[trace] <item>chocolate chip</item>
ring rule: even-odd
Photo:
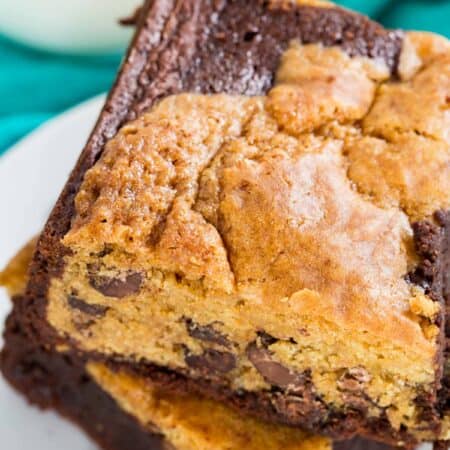
[[[436,441],[433,446],[433,450],[446,450],[449,448],[449,444],[448,441]],[[385,449],[381,449],[381,447],[380,446],[380,450],[383,450]],[[368,449],[371,450],[373,449]]]
[[[346,372],[338,379],[337,384],[338,388],[344,391],[355,392],[359,392],[363,390],[367,382],[370,381],[370,376],[366,369],[362,367],[354,367],[346,370]]]
[[[103,249],[95,255],[98,256],[96,257],[102,258],[112,253],[113,252],[113,248],[112,245],[108,244],[105,244]]]
[[[258,336],[262,345],[265,347],[267,347],[277,342],[277,339],[268,333],[264,331],[260,331],[259,333],[258,331]]]
[[[354,367],[352,368],[348,368],[340,377],[337,381],[337,387],[342,393],[342,398],[347,406],[366,414],[366,412],[372,402],[370,398],[365,391],[366,385],[371,379],[370,375],[364,367]]]
[[[200,355],[191,354],[187,349],[185,352],[185,362],[190,367],[208,374],[211,372],[216,373],[226,373],[232,370],[236,367],[236,359],[234,355],[228,352],[223,352],[212,349],[207,349]]]
[[[71,307],[80,311],[88,315],[99,317],[104,316],[109,308],[106,306],[95,304],[90,304],[79,298],[74,296],[68,296],[68,303]]]
[[[256,36],[258,35],[258,31],[256,30],[248,30],[250,31],[246,31],[244,35],[244,40],[245,42],[249,42],[253,41]]]
[[[226,336],[220,332],[214,329],[212,324],[208,325],[200,325],[193,321],[193,320],[189,318],[185,320],[186,327],[188,332],[191,337],[204,341],[215,343],[230,348],[230,343]]]
[[[153,227],[148,237],[147,241],[150,246],[155,247],[159,243],[166,228],[167,224],[167,216],[163,216],[158,219],[156,223]]]
[[[88,336],[91,336],[91,332],[89,331],[92,326],[95,325],[95,321],[91,319],[87,320],[82,319],[78,318],[73,318],[72,322],[75,328],[80,332],[84,334],[87,332]]]
[[[259,348],[255,342],[248,345],[247,350],[246,349],[247,356],[254,366],[267,382],[273,385],[281,387],[295,392],[295,391],[300,389],[303,390],[305,383],[305,375],[303,374],[292,371],[278,362],[273,360],[273,357],[268,349],[261,347]]]
[[[435,219],[441,227],[449,227],[450,225],[450,210],[439,210],[434,213],[434,217]]]
[[[135,293],[139,292],[142,282],[142,277],[140,273],[135,272],[131,272],[119,277],[112,277],[90,274],[89,281],[92,287],[100,292],[104,295],[109,297],[122,298]]]
[[[308,382],[303,389],[294,395],[290,395],[285,392],[274,392],[272,399],[272,404],[279,413],[288,418],[289,423],[301,425],[306,428],[310,429],[315,428],[321,424],[329,412],[328,408],[320,398],[316,396],[312,383]]]

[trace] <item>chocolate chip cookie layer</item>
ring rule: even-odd
[[[23,291],[26,285],[26,273],[32,253],[34,242],[30,242],[10,263],[4,272],[0,272],[0,284],[7,288],[13,299],[13,311],[8,319],[4,335],[6,343],[1,355],[1,367],[6,378],[32,402],[43,408],[54,408],[80,426],[106,450],[127,450],[131,448],[138,450],[235,450],[242,449],[307,450],[389,450],[385,447],[359,439],[339,443],[332,446],[328,439],[309,435],[297,429],[269,424],[240,416],[232,410],[216,402],[188,394],[176,395],[158,388],[146,379],[100,363],[87,361],[70,352],[50,351],[36,339],[33,329],[27,325]]]

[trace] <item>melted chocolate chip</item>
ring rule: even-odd
[[[340,390],[356,393],[363,391],[366,383],[370,380],[370,376],[368,372],[362,367],[356,367],[347,369],[345,373],[338,379],[337,384]]]
[[[274,361],[270,352],[268,349],[262,347],[258,347],[256,343],[251,343],[247,348],[247,356],[254,366],[267,382],[273,385],[294,391],[304,388],[305,382],[305,378],[304,374],[297,373],[292,371],[278,362]]]
[[[258,337],[260,338],[261,344],[265,347],[267,347],[277,342],[277,339],[268,333],[264,331],[260,331],[259,333],[258,331]]]
[[[272,399],[272,403],[276,410],[282,412],[287,416],[289,421],[307,428],[312,428],[320,425],[327,413],[327,408],[323,401],[314,394],[312,384],[309,380],[302,389],[295,393],[295,395],[290,395],[285,392],[274,392]]]
[[[68,303],[70,307],[78,310],[88,315],[99,317],[104,316],[109,308],[106,306],[95,304],[90,304],[79,298],[74,296],[68,296]]]
[[[134,272],[130,272],[124,276],[116,277],[110,277],[90,274],[89,281],[92,287],[100,292],[104,295],[109,297],[120,298],[126,297],[126,296],[137,293],[140,289],[142,282],[142,277],[140,273]]]
[[[147,241],[150,246],[155,247],[157,246],[161,239],[166,228],[167,224],[167,216],[163,216],[162,218],[161,216],[153,227],[149,236],[148,237]]]
[[[96,257],[102,258],[112,253],[113,251],[113,247],[109,244],[105,244],[103,249],[95,255],[98,256]]]
[[[223,352],[212,349],[207,349],[200,355],[195,355],[186,351],[185,357],[185,361],[187,365],[206,374],[213,373],[228,373],[236,367],[236,359],[234,355],[228,352]]]
[[[226,347],[230,347],[230,343],[226,336],[218,331],[214,329],[212,324],[208,325],[200,325],[195,322],[190,318],[185,320],[186,327],[188,332],[191,337],[204,341],[215,343]]]

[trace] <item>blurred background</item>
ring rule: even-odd
[[[125,48],[133,31],[130,27],[125,28],[118,25],[118,19],[131,15],[141,1],[137,0],[0,0],[0,154],[19,139],[47,120],[70,107],[110,88]],[[342,0],[337,3],[368,15],[391,28],[419,29],[437,32],[450,37],[450,0]]]

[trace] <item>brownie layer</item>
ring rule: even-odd
[[[97,160],[106,139],[112,137],[123,122],[134,118],[161,98],[171,94],[186,91],[207,93],[222,92],[250,95],[263,94],[272,84],[279,58],[292,38],[306,42],[320,42],[326,45],[339,45],[350,55],[378,57],[395,73],[399,57],[401,41],[397,34],[387,32],[357,15],[333,8],[299,7],[295,14],[288,7],[281,8],[265,3],[240,2],[205,4],[197,2],[155,2],[147,4],[147,15],[143,14],[142,25],[117,84],[109,99],[98,124],[40,240],[33,267],[27,300],[39,317],[32,317],[31,322],[39,334],[50,342],[57,343],[59,339],[45,321],[46,294],[50,277],[60,275],[67,250],[61,246],[60,239],[66,234],[73,216],[73,197],[86,170]],[[335,425],[333,416],[316,396],[306,375],[303,384],[305,401],[278,405],[282,413],[274,413],[272,406],[273,394],[265,394],[259,399],[245,395],[248,410],[257,411],[263,405],[270,404],[265,415],[293,423],[303,422],[313,408],[319,416],[309,418],[309,425],[331,433],[352,433],[364,430],[365,413],[351,410],[347,415],[346,425]],[[410,439],[402,430],[400,437],[390,430],[387,419],[369,425],[370,432],[379,433],[381,427],[394,440]],[[423,398],[423,403],[432,404],[432,398]],[[72,298],[72,304],[79,308],[81,304]],[[276,20],[279,26],[272,26],[271,22]],[[214,8],[217,15],[210,14]]]
[[[445,342],[444,360],[445,362],[441,388],[438,395],[439,403],[439,407],[443,424],[442,427],[442,438],[450,441],[450,364],[449,360],[450,354],[450,326],[448,318],[450,311],[450,213],[439,215],[439,222],[447,232],[441,240],[441,248],[445,250],[445,255],[441,260],[441,264],[442,270],[441,275],[431,272],[429,266],[423,268],[424,277],[424,281],[436,278],[435,285],[441,283],[444,293],[446,305]],[[429,227],[427,228],[429,236],[428,243],[439,241],[439,238],[435,228]],[[429,259],[436,258],[436,252],[430,251],[434,247],[425,245],[423,249],[428,250],[430,255]],[[440,448],[448,448],[449,443],[443,443]]]

